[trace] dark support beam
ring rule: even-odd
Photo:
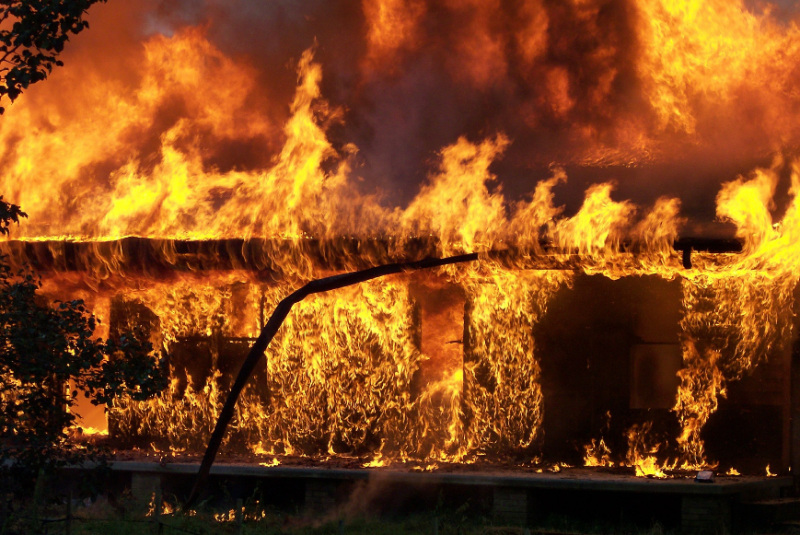
[[[691,247],[688,247],[682,250],[682,264],[685,269],[692,269],[691,255],[692,251]]]
[[[793,474],[795,482],[795,488],[800,490],[800,339],[798,335],[799,319],[798,314],[800,306],[800,284],[794,291],[793,337],[790,346],[790,366],[789,411],[790,429],[789,438],[790,442],[789,446],[792,476]]]
[[[794,376],[793,371],[795,367],[793,363],[795,350],[794,349],[796,336],[796,332],[793,328],[793,335],[791,340],[783,350],[781,355],[782,359],[782,369],[783,383],[781,387],[783,391],[781,419],[782,423],[781,468],[780,474],[789,475],[793,463],[792,454],[792,432],[793,392]]]

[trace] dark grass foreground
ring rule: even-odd
[[[375,518],[363,517],[345,518],[333,516],[316,518],[303,515],[300,511],[288,511],[260,507],[257,502],[249,501],[242,504],[243,515],[239,518],[233,510],[218,506],[212,509],[203,504],[187,514],[175,513],[167,498],[158,523],[153,502],[148,504],[125,496],[112,503],[102,497],[94,503],[73,501],[70,510],[73,520],[69,529],[70,535],[98,534],[104,535],[175,534],[213,535],[465,535],[554,535],[558,534],[657,535],[679,534],[656,524],[647,528],[603,525],[596,523],[582,523],[563,518],[549,517],[538,526],[525,530],[518,527],[495,525],[490,518],[470,512],[466,505],[454,510],[441,509],[428,513],[389,518]],[[67,523],[63,521],[66,504],[53,503],[35,510],[18,507],[8,518],[0,533],[4,535],[48,533],[54,535],[68,533]],[[800,533],[800,528],[789,525],[744,532],[749,533]]]

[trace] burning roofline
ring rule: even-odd
[[[335,272],[363,269],[387,263],[414,261],[441,256],[438,239],[432,238],[395,239],[391,238],[372,238],[366,239],[346,237],[327,240],[307,239],[296,241],[273,239],[236,239],[182,240],[127,237],[122,239],[89,241],[47,240],[39,241],[11,240],[0,244],[0,251],[18,265],[25,264],[40,272],[96,272],[99,264],[111,271],[155,276],[172,271],[215,271],[238,270],[257,272],[265,277],[271,277],[284,270],[276,258],[286,259],[295,256],[311,262],[318,270]],[[558,250],[550,242],[542,241],[536,251],[510,247],[485,252],[487,256],[500,263],[517,269],[574,270],[580,265],[581,255]],[[739,240],[726,238],[683,237],[673,242],[672,249],[681,254],[684,268],[691,269],[691,253],[729,254],[742,252],[742,244]],[[635,255],[645,253],[640,244],[622,242],[619,252]]]

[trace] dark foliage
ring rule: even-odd
[[[29,481],[35,475],[64,465],[102,459],[105,452],[100,446],[72,441],[69,434],[74,431],[79,415],[73,412],[81,391],[96,405],[109,403],[122,395],[140,401],[154,395],[167,385],[167,377],[161,361],[149,341],[137,333],[121,336],[116,340],[104,340],[93,336],[98,322],[81,300],[57,302],[52,306],[39,296],[40,280],[30,269],[13,274],[5,259],[0,259],[0,465]],[[5,234],[11,222],[24,215],[19,209],[0,200],[0,228]]]
[[[0,42],[0,99],[6,96],[13,102],[20,94],[32,84],[45,79],[55,66],[64,65],[56,58],[62,51],[71,34],[78,34],[89,26],[87,21],[83,20],[88,9],[94,4],[105,0],[0,0]],[[5,109],[0,107],[0,114]]]
[[[19,223],[19,217],[27,217],[27,214],[21,211],[20,207],[3,201],[3,196],[0,196],[0,234],[9,235],[9,227],[11,223]]]

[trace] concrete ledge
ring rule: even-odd
[[[280,466],[272,467],[232,464],[215,464],[210,472],[212,476],[268,478],[323,479],[358,481],[381,480],[392,483],[415,484],[431,484],[576,490],[634,492],[661,493],[665,494],[730,496],[754,493],[771,495],[779,493],[780,489],[793,486],[792,477],[719,477],[713,484],[698,483],[691,479],[652,479],[616,474],[605,473],[589,469],[566,469],[558,473],[499,473],[493,472],[425,473],[386,469],[338,469]],[[197,474],[200,463],[169,463],[120,461],[111,464],[112,470],[116,472],[187,475]]]

